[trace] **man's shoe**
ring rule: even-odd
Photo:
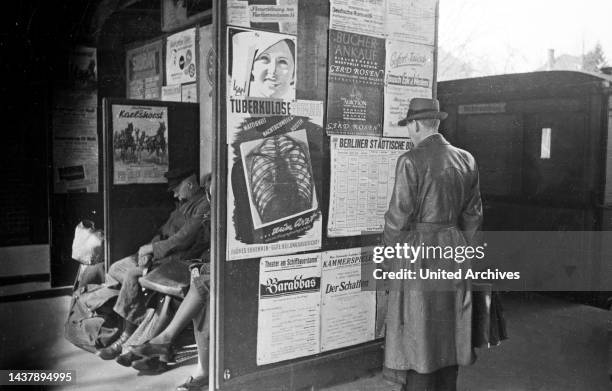
[[[208,386],[208,376],[204,376],[194,377],[190,376],[186,381],[186,382],[176,387],[176,391],[199,391],[203,389]]]
[[[173,347],[170,343],[164,344],[154,344],[147,342],[146,343],[139,345],[132,346],[131,351],[135,354],[144,357],[154,358],[157,357],[160,361],[168,363],[169,362],[173,362],[174,358],[174,351]]]
[[[121,365],[126,367],[130,367],[134,361],[141,359],[142,357],[135,354],[131,351],[128,352],[121,355],[117,357],[116,362]]]
[[[135,369],[144,372],[158,373],[165,371],[169,368],[166,363],[162,362],[157,358],[152,358],[146,357],[148,358],[142,358],[133,362],[131,366]]]
[[[119,338],[112,344],[107,347],[97,350],[96,354],[104,360],[111,360],[117,358],[122,352],[122,347],[124,343],[128,340],[132,333],[127,333],[124,331]]]
[[[99,349],[96,353],[98,356],[104,360],[111,360],[116,358],[121,354],[122,350],[122,342],[123,341],[119,340],[105,348]]]

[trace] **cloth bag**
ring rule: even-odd
[[[86,220],[82,220],[76,227],[72,247],[72,258],[82,264],[89,265],[100,263],[104,261],[103,252],[103,248],[104,236],[102,230],[96,230],[93,222]]]
[[[507,333],[505,319],[503,315],[503,310],[498,292],[492,290],[492,284],[474,282],[472,285],[472,343],[473,347],[488,347],[500,345],[501,341],[507,339]]]
[[[113,311],[113,307],[117,298],[119,291],[99,284],[88,284],[80,287],[79,277],[75,285],[67,319],[64,326],[64,337],[70,342],[76,346],[90,352],[94,352],[98,349],[108,346],[116,340],[122,331],[122,322],[120,316]]]

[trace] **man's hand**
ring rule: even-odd
[[[141,246],[138,251],[138,265],[142,267],[147,267],[150,263],[152,261],[153,255],[153,248],[151,244],[146,244],[142,246]]]
[[[138,266],[141,267],[145,268],[149,266],[153,258],[153,257],[151,254],[148,254],[141,256],[139,254],[138,259]]]
[[[153,253],[153,248],[152,244],[145,244],[139,248],[138,253],[139,258],[143,257],[147,255],[152,255]]]

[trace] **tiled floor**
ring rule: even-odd
[[[530,298],[520,295],[504,296],[504,302],[510,337],[501,347],[480,351],[477,364],[460,370],[459,389],[463,391],[611,391],[612,386],[607,373],[608,359],[607,328],[612,319],[612,313],[590,307],[572,304],[535,295]],[[171,390],[185,379],[193,368],[193,364],[179,367],[160,375],[139,377],[133,369],[121,367],[112,361],[102,361],[97,357],[74,347],[63,339],[62,334],[69,297],[46,299],[0,304],[1,335],[0,356],[0,369],[43,368],[77,369],[77,385],[66,390]],[[397,386],[387,382],[379,375],[331,387],[327,391],[399,390]]]

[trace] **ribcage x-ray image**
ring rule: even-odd
[[[306,130],[299,130],[282,135],[277,135],[241,144],[241,153],[245,170],[245,176],[248,189],[253,224],[256,229],[316,209],[317,203],[306,134]]]

